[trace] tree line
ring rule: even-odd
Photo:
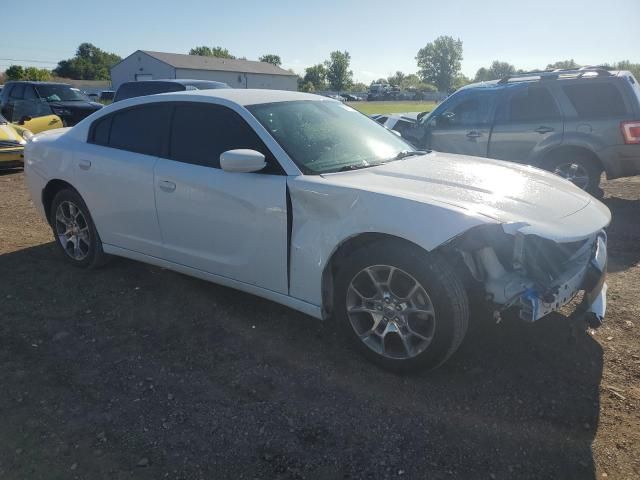
[[[484,81],[498,79],[524,71],[507,62],[496,60],[489,66],[480,68],[472,80],[461,73],[461,63],[463,59],[463,43],[460,39],[447,36],[440,36],[420,49],[415,56],[417,73],[406,73],[398,71],[386,78],[378,79],[371,83],[383,83],[403,89],[414,89],[427,92],[432,91],[449,92],[474,81]],[[53,70],[41,68],[12,65],[3,73],[6,80],[32,80],[41,81],[50,80],[52,76],[82,80],[109,80],[111,67],[121,60],[120,56],[103,50],[90,43],[81,43],[72,58],[60,61]],[[304,75],[298,75],[298,90],[311,92],[327,90],[340,91],[367,91],[367,85],[354,82],[351,67],[351,54],[347,51],[331,51],[328,59],[305,69]],[[197,46],[189,50],[189,55],[197,55],[233,59],[237,58],[226,48],[219,46]],[[616,63],[600,65],[608,69],[630,71],[640,80],[640,64],[624,60]],[[545,69],[564,69],[581,67],[572,59],[549,63]],[[281,66],[283,61],[278,54],[269,53],[259,57],[259,61]]]

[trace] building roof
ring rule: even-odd
[[[295,74],[274,65],[264,62],[245,60],[181,54],[140,50],[144,53],[175,68],[198,70],[225,71],[243,73],[251,73],[290,76],[295,76]]]

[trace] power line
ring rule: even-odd
[[[49,64],[56,64],[59,62],[55,61],[45,61],[41,60],[25,59],[2,58],[0,58],[0,61],[22,62],[38,63]]]

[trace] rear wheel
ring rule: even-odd
[[[580,154],[575,156],[569,154],[565,156],[556,156],[550,159],[545,163],[544,168],[572,182],[573,184],[595,196],[600,196],[602,192],[599,187],[602,170],[598,163],[588,156]]]
[[[337,320],[341,329],[364,355],[377,364],[388,369],[402,371],[424,368],[434,368],[445,362],[456,350],[462,342],[468,326],[468,302],[466,292],[459,278],[442,258],[425,252],[416,247],[410,247],[387,241],[382,241],[359,250],[350,257],[347,264],[337,272],[335,302]]]
[[[78,267],[89,268],[100,266],[105,262],[106,258],[102,248],[102,244],[88,209],[80,195],[72,189],[63,189],[56,194],[52,202],[50,214],[50,223],[59,249],[67,261]]]

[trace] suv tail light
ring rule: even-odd
[[[628,144],[640,144],[640,121],[626,121],[621,123],[621,128],[625,143]]]

